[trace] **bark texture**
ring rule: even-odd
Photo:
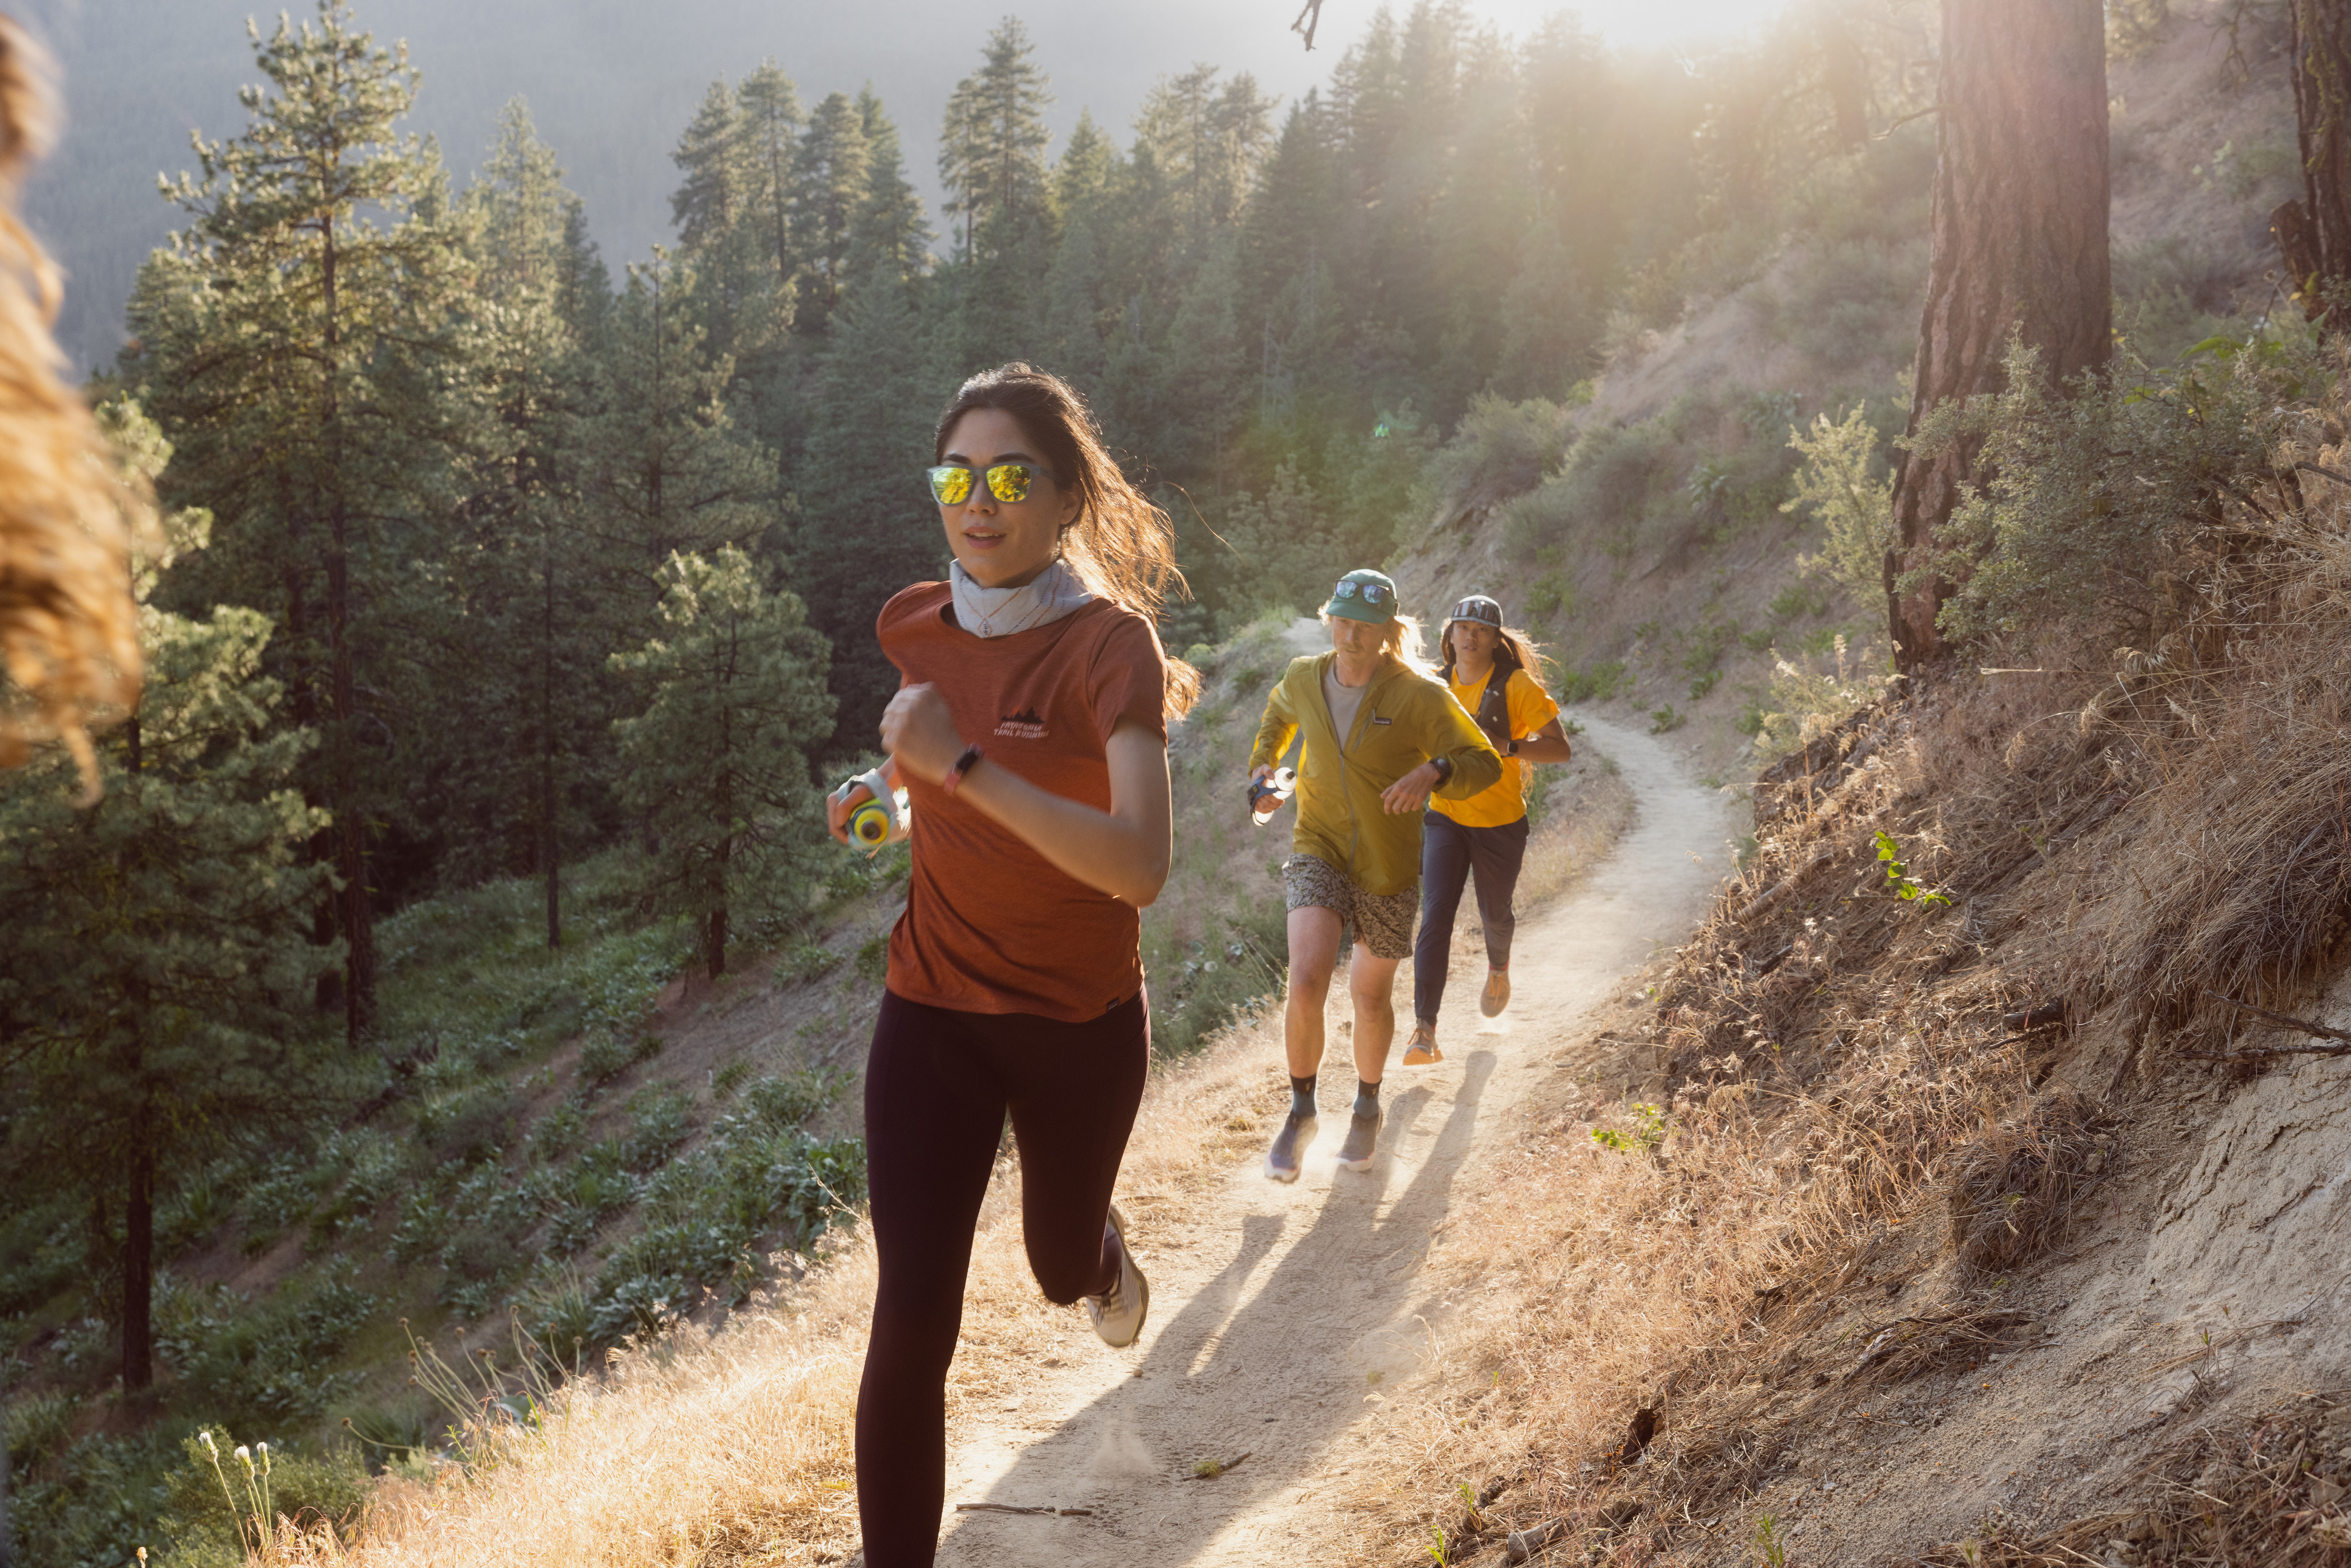
[[[2103,12],[2097,0],[1944,0],[1930,271],[1921,325],[1910,433],[1939,403],[2000,390],[2005,345],[2012,330],[2041,351],[2043,371],[2057,383],[2107,360],[2111,347],[2107,98]],[[1905,454],[1896,478],[1893,539],[1885,569],[1890,628],[1901,668],[1913,668],[1939,649],[1936,616],[1952,584],[1937,578],[1905,594],[1896,588],[1900,575],[1932,560],[1936,535],[1976,473],[1980,444],[1932,457]]]
[[[2314,321],[2326,312],[2325,290],[2351,278],[2351,6],[2339,0],[2291,0],[2291,66],[2304,191],[2302,200],[2284,204],[2273,214],[2272,225],[2284,266],[2308,318]]]

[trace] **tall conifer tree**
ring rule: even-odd
[[[332,857],[340,883],[332,925],[345,942],[343,1002],[352,1039],[372,1029],[377,1002],[370,821],[396,803],[395,780],[376,758],[424,714],[400,710],[406,665],[392,644],[401,602],[414,584],[408,562],[432,554],[450,446],[465,420],[466,348],[455,325],[461,255],[436,152],[396,129],[413,100],[418,73],[353,27],[347,0],[319,0],[318,20],[252,37],[266,86],[243,89],[250,125],[234,141],[193,141],[203,174],[164,187],[193,221],[143,267],[130,317],[140,347],[125,366],[181,455],[165,481],[169,499],[214,510],[220,541],[181,578],[187,602],[249,604],[279,623],[272,661],[287,683],[293,720],[325,730],[310,790],[333,811]]]

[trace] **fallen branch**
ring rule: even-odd
[[[956,1504],[956,1512],[978,1511],[1021,1515],[1070,1517],[1091,1517],[1093,1511],[1090,1509],[1020,1506],[985,1502]]]
[[[2273,1011],[2208,989],[2204,995],[2243,1011],[2251,1012],[2279,1026],[2337,1043],[2322,1046],[2279,1046],[2229,1052],[2180,1051],[2184,1059],[2221,1062],[2252,1062],[2283,1056],[2351,1056],[2351,1032]]]

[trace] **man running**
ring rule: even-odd
[[[1290,969],[1284,1039],[1293,1103],[1265,1159],[1270,1179],[1292,1183],[1317,1130],[1316,1075],[1324,1048],[1324,1005],[1345,926],[1353,925],[1355,943],[1350,974],[1357,1092],[1339,1163],[1357,1171],[1371,1166],[1383,1117],[1378,1091],[1395,1028],[1391,995],[1395,967],[1411,951],[1421,852],[1421,813],[1432,792],[1453,800],[1477,795],[1501,778],[1501,759],[1492,745],[1418,656],[1419,627],[1398,612],[1395,585],[1379,570],[1357,570],[1342,578],[1321,614],[1332,632],[1332,653],[1295,659],[1270,695],[1252,756],[1252,779],[1269,778],[1294,738],[1302,736],[1297,772],[1294,852],[1285,867]]]
[[[1509,967],[1514,927],[1513,897],[1530,833],[1525,798],[1532,763],[1567,763],[1573,752],[1558,720],[1558,706],[1541,685],[1541,655],[1525,632],[1505,626],[1498,601],[1474,593],[1455,605],[1440,636],[1441,674],[1455,698],[1504,755],[1502,779],[1476,796],[1433,800],[1424,821],[1421,925],[1415,953],[1415,1028],[1402,1061],[1409,1068],[1444,1060],[1435,1035],[1447,976],[1455,919],[1466,883],[1473,874],[1489,968],[1479,1008],[1488,1019],[1500,1015],[1511,997]]]

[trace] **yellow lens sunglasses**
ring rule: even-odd
[[[1016,503],[1028,499],[1035,476],[1041,474],[1050,480],[1050,472],[1024,462],[1006,462],[987,468],[984,475],[988,492],[1000,503]],[[926,475],[934,498],[943,506],[960,506],[972,496],[975,470],[964,465],[943,465],[927,468]]]

